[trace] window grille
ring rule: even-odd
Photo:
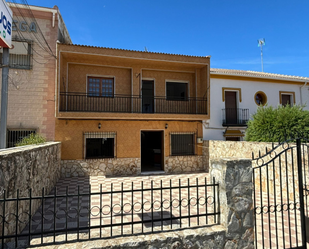
[[[17,143],[23,139],[31,134],[35,134],[36,133],[36,129],[8,129],[7,132],[7,148],[14,147],[15,147],[16,143]]]
[[[84,155],[85,159],[91,159],[110,158],[116,158],[116,132],[85,132],[84,135]]]
[[[178,156],[195,155],[196,153],[196,133],[192,132],[171,132],[170,135],[170,151],[171,156]]]

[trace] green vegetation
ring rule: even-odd
[[[252,119],[248,123],[248,127],[246,131],[246,135],[245,140],[248,141],[273,142],[283,141],[287,138],[308,137],[309,131],[309,111],[303,109],[303,106],[296,105],[292,106],[289,105],[285,106],[281,106],[281,105],[276,108],[270,106],[264,105],[266,106],[260,106],[255,114],[252,115]]]
[[[22,140],[15,144],[15,146],[22,146],[34,144],[39,144],[44,143],[46,142],[46,138],[39,134],[35,134],[33,133],[28,136],[23,138]]]

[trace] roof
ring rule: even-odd
[[[269,73],[253,71],[239,70],[225,69],[221,69],[211,68],[210,71],[211,74],[223,75],[234,76],[248,77],[261,78],[275,79],[282,80],[301,81],[309,81],[309,77],[296,76],[280,74]]]
[[[133,50],[126,49],[112,48],[108,47],[92,46],[88,45],[72,44],[65,44],[63,45],[76,46],[80,47],[95,48],[104,49],[115,50],[122,51],[137,52],[141,53],[156,54],[167,55],[182,56],[196,58],[210,58],[210,56],[195,56],[191,55],[177,54],[170,53],[154,52],[147,51]]]

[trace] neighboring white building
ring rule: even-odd
[[[218,69],[210,69],[210,119],[204,123],[203,140],[228,140],[239,141],[243,140],[244,133],[246,128],[246,122],[257,109],[259,104],[267,104],[275,107],[279,105],[288,103],[292,104],[301,104],[306,105],[305,109],[309,110],[309,77],[304,77],[292,76],[277,74],[238,70]]]

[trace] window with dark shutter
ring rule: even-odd
[[[195,133],[172,133],[170,134],[171,144],[171,155],[174,156],[194,155],[195,155]]]

